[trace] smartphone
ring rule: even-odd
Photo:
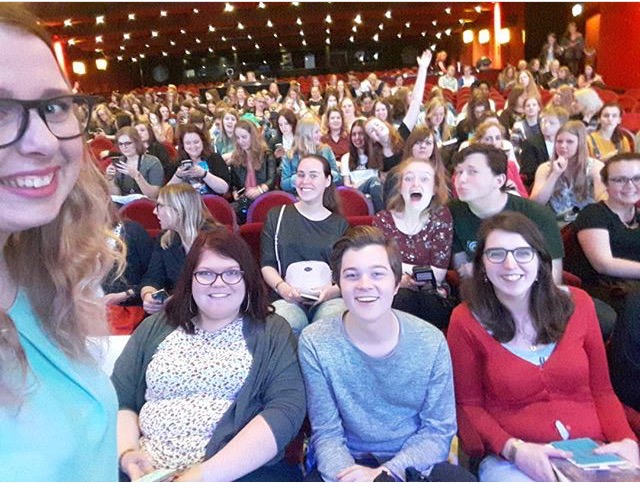
[[[180,471],[176,469],[158,469],[138,479],[133,482],[160,482],[171,481]]]
[[[182,160],[179,169],[182,170],[186,170],[190,169],[193,165],[193,161],[190,159],[184,159],[186,160]]]
[[[168,299],[169,295],[167,291],[164,289],[160,289],[151,295],[153,299],[161,302],[162,303]]]
[[[300,293],[300,296],[304,298],[315,302],[316,301],[319,299],[319,295],[315,295],[308,293]]]

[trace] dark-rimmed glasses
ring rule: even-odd
[[[535,250],[531,247],[519,247],[514,249],[496,248],[489,248],[484,251],[484,255],[490,263],[497,264],[503,263],[506,259],[508,254],[511,253],[516,262],[522,264],[528,263],[532,261],[535,255]]]
[[[226,285],[234,285],[238,283],[243,279],[244,271],[237,269],[231,269],[218,273],[208,270],[196,271],[193,275],[195,279],[199,284],[207,286],[213,284],[219,276]]]
[[[80,95],[65,95],[47,99],[33,100],[0,99],[0,148],[8,147],[21,139],[29,126],[30,116],[30,111],[35,108],[38,114],[45,123],[50,132],[59,140],[65,140],[77,138],[86,132],[91,115],[92,109],[99,99],[95,97]]]
[[[618,177],[612,177],[608,178],[608,182],[609,182],[617,186],[623,187],[630,182],[636,186],[640,186],[640,175],[636,175],[632,177],[626,177],[622,176]]]

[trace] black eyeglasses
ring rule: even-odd
[[[508,254],[511,253],[516,262],[522,264],[528,263],[532,261],[535,255],[535,250],[530,247],[520,247],[515,249],[493,248],[489,248],[484,251],[484,255],[488,261],[494,264],[502,264],[506,259]]]
[[[625,176],[617,177],[611,177],[607,180],[613,184],[622,187],[631,182],[636,186],[640,186],[640,175],[636,175],[632,177],[623,177]]]
[[[0,99],[0,148],[8,147],[22,138],[29,125],[30,111],[36,109],[38,114],[45,123],[50,132],[58,139],[65,140],[77,138],[86,132],[93,106],[100,100],[96,97],[80,95],[66,95],[48,99],[30,100]]]
[[[218,273],[207,270],[198,271],[194,272],[193,276],[198,283],[202,285],[212,285],[216,281],[218,277],[221,277],[222,281],[228,285],[234,285],[238,283],[243,279],[244,271],[237,269],[231,269]]]

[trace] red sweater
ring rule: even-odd
[[[590,437],[597,440],[611,442],[627,438],[636,439],[625,417],[622,406],[611,387],[604,347],[593,303],[590,297],[580,289],[570,288],[575,310],[553,352],[544,365],[537,366],[514,355],[491,336],[474,317],[465,303],[458,306],[452,314],[447,337],[452,357],[459,428],[459,433],[465,449],[470,455],[479,456],[486,452],[499,454],[509,438],[514,437],[530,442],[545,443],[561,439],[554,423],[559,419],[569,430],[571,438]]]

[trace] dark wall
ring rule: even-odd
[[[555,33],[559,42],[565,30],[568,22],[572,20],[576,21],[579,30],[584,33],[584,21],[583,16],[575,19],[571,16],[571,11],[572,3],[550,3],[525,3],[525,28],[526,32],[525,55],[527,60],[539,56],[542,47],[546,42],[547,35],[550,31]]]

